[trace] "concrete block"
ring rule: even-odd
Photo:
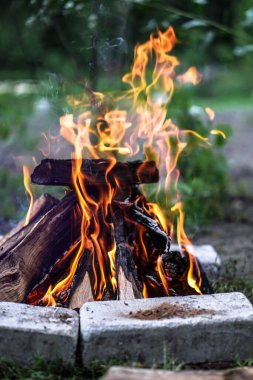
[[[218,277],[220,269],[221,263],[220,257],[212,245],[194,245],[192,246],[186,246],[189,251],[189,252],[196,256],[201,264],[208,278],[208,280],[213,281]],[[178,245],[172,244],[171,246],[171,250],[179,250],[179,249]]]
[[[0,302],[0,358],[5,359],[12,360],[19,364],[31,364],[36,356],[40,357],[47,361],[61,359],[67,362],[75,362],[78,337],[79,325],[79,315],[74,311],[61,308],[51,307],[47,308],[7,302]]]
[[[125,359],[150,365],[163,362],[164,356],[185,363],[222,362],[228,362],[233,361],[237,358],[244,360],[253,357],[253,307],[246,297],[240,293],[228,293],[211,295],[178,297],[170,297],[124,301],[111,301],[86,303],[81,309],[80,316],[81,349],[82,359],[84,365],[94,360],[105,360],[111,358]],[[164,313],[160,320],[156,318],[156,312],[167,308],[171,313]],[[143,313],[144,318],[140,319],[133,315]],[[150,315],[155,317],[150,319]]]
[[[122,367],[111,367],[108,373],[100,380],[144,380],[142,379],[149,380],[213,380],[248,380],[253,379],[253,368],[235,368],[224,370],[185,370],[177,372],[173,371],[160,370],[150,369],[142,369]]]

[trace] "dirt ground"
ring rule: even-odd
[[[238,260],[238,271],[246,276],[253,276],[253,147],[253,109],[230,110],[226,112],[218,113],[216,118],[216,122],[229,123],[233,129],[233,135],[229,140],[225,147],[224,152],[229,162],[231,179],[231,199],[225,210],[225,218],[214,223],[200,232],[194,241],[197,244],[212,244],[220,255],[223,263],[227,262],[230,258],[234,258]]]

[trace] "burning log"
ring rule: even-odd
[[[86,272],[83,278],[79,277],[80,280],[78,286],[70,297],[69,308],[73,309],[78,310],[87,302],[92,301],[94,301],[94,299],[91,286],[90,278],[88,272]]]
[[[110,182],[113,183],[115,178],[121,184],[125,186],[131,186],[142,183],[154,183],[159,181],[159,173],[154,161],[145,161],[147,162],[137,161],[123,163],[117,162],[109,171],[111,164],[110,160],[102,160],[104,159],[93,160],[83,159],[81,169],[82,173],[87,181],[92,184],[100,184],[102,185],[106,183],[106,176]],[[31,176],[31,179],[34,184],[45,185],[67,186],[71,187],[73,186],[72,173],[73,167],[75,167],[75,160],[66,160],[44,159],[35,169]],[[106,174],[108,170],[108,175]]]
[[[199,269],[199,275],[195,272],[195,278],[200,277],[201,279],[199,288],[203,294],[212,294],[213,290],[202,267],[197,258],[192,255],[186,249],[181,252],[179,251],[170,251],[162,254],[162,263],[164,270],[165,274],[167,275],[170,288],[171,295],[193,295],[197,293],[193,288],[189,286],[187,279],[190,264],[190,260],[195,260]]]
[[[31,288],[40,281],[41,278],[47,273],[52,265],[59,257],[80,235],[80,219],[77,215],[77,202],[76,195],[72,192],[67,195],[56,205],[42,216],[36,219],[22,230],[22,239],[16,239],[16,245],[11,237],[11,244],[5,243],[0,250],[0,300],[4,301],[23,302]]]
[[[85,253],[80,261],[78,268],[73,280],[72,289],[68,302],[68,306],[73,309],[80,309],[83,304],[89,301],[93,301],[94,299],[90,278],[91,268],[91,256],[89,251],[85,249]]]
[[[80,241],[78,241],[72,245],[70,249],[65,251],[63,255],[55,261],[49,270],[41,280],[31,291],[25,301],[30,304],[42,306],[47,304],[48,300],[44,299],[45,294],[46,294],[48,289],[56,285],[56,283],[66,276],[69,270],[71,263],[74,259],[76,253],[80,245]],[[66,294],[61,294],[59,299],[66,298]],[[68,296],[70,293],[71,289],[68,289]],[[60,306],[64,305],[60,302],[58,302]]]
[[[162,249],[165,251],[168,251],[170,247],[170,243],[171,239],[166,233],[159,225],[158,222],[149,215],[140,207],[136,206],[135,202],[130,202],[128,198],[125,202],[115,201],[113,202],[118,205],[124,212],[124,217],[129,221],[140,225],[144,227],[150,234],[155,241],[157,248]],[[142,200],[146,201],[143,195],[142,196]]]
[[[113,219],[115,238],[117,246],[116,253],[116,271],[117,277],[118,295],[118,299],[143,298],[142,291],[142,286],[138,278],[137,272],[136,270],[132,252],[130,248],[129,241],[131,237],[130,233],[129,228],[126,224],[123,213],[120,209],[116,209],[113,213]]]

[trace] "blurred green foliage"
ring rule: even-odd
[[[128,70],[132,60],[135,43],[146,41],[150,33],[155,33],[157,28],[165,29],[170,25],[174,26],[179,42],[172,54],[178,55],[182,64],[179,70],[183,71],[191,65],[195,65],[204,72],[205,82],[197,88],[176,92],[167,114],[183,129],[192,129],[207,136],[211,126],[203,117],[192,113],[192,108],[200,102],[203,107],[206,99],[221,102],[240,97],[240,102],[249,102],[253,95],[252,53],[253,10],[251,0],[243,0],[239,2],[232,0],[186,0],[179,2],[175,0],[61,0],[24,0],[16,1],[2,0],[0,19],[2,30],[0,38],[0,138],[1,147],[6,146],[18,153],[35,151],[37,146],[37,136],[27,129],[27,124],[36,109],[36,101],[43,97],[49,101],[55,117],[70,110],[65,97],[70,94],[79,95],[85,85],[89,89],[115,91],[122,88],[121,77]],[[224,142],[220,136],[213,136],[212,143],[214,149],[203,144],[198,145],[195,138],[190,138],[188,146],[183,153],[179,163],[182,175],[180,186],[188,217],[187,223],[192,226],[206,222],[211,218],[221,215],[228,181],[226,163],[220,152],[220,148]],[[16,214],[12,203],[16,193],[20,194],[19,186],[22,182],[22,174],[18,176],[12,168],[3,166],[0,177],[2,202],[0,206],[0,216],[10,218]],[[34,92],[23,95],[1,90],[1,82],[13,80],[22,81],[29,80],[39,88]],[[229,134],[228,126],[216,126]],[[20,204],[25,202],[25,194],[21,199]]]
[[[19,175],[13,174],[7,169],[0,169],[0,199],[2,200],[0,204],[0,212],[1,220],[6,219],[13,219],[17,221],[21,216],[22,211],[22,205],[21,203],[24,197],[24,193],[23,180],[22,174]]]
[[[20,148],[31,151],[35,148],[37,140],[35,136],[31,134],[27,127],[27,122],[32,115],[33,114],[36,100],[35,94],[20,95],[16,95],[10,92],[8,93],[0,94],[0,140],[4,140],[8,144],[13,144],[17,145],[17,153]]]
[[[154,33],[157,28],[166,29],[171,23],[175,28],[180,43],[177,48],[177,53],[186,67],[196,63],[202,67],[207,64],[221,65],[227,69],[235,64],[249,66],[253,53],[250,47],[253,46],[252,30],[253,30],[252,4],[251,0],[243,0],[239,2],[232,0],[184,0],[180,2],[173,0],[159,0],[155,1],[149,0],[63,0],[56,1],[50,0],[21,0],[17,2],[2,0],[1,5],[1,18],[2,31],[0,41],[0,52],[1,78],[6,79],[7,74],[13,78],[38,78],[47,77],[48,73],[53,73],[66,79],[77,80],[83,80],[88,78],[92,85],[97,84],[98,74],[114,75],[123,71],[132,61],[133,48],[137,42],[145,41],[150,33]]]
[[[227,162],[220,149],[231,135],[232,131],[228,125],[216,125],[210,122],[203,108],[195,105],[193,93],[196,90],[190,87],[188,89],[182,88],[175,92],[174,96],[170,105],[170,117],[174,118],[182,130],[190,129],[195,132],[204,137],[209,138],[208,143],[202,142],[194,135],[189,135],[187,141],[187,146],[181,153],[178,164],[181,174],[179,184],[179,188],[185,208],[187,225],[193,230],[213,219],[222,216],[224,202],[226,201],[229,182]],[[226,134],[226,140],[220,135],[210,136],[210,129],[217,129]]]

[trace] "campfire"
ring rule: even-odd
[[[194,255],[189,253],[190,242],[184,229],[184,211],[178,188],[180,172],[176,165],[180,154],[186,147],[189,136],[209,145],[210,140],[191,130],[181,130],[167,115],[168,104],[173,94],[174,82],[197,84],[201,78],[196,69],[191,67],[185,74],[176,75],[175,68],[180,65],[177,58],[169,54],[177,42],[173,28],[169,27],[164,33],[158,31],[156,36],[152,35],[147,42],[136,47],[132,70],[123,77],[123,82],[130,86],[130,90],[114,97],[113,102],[104,95],[86,88],[82,99],[68,99],[76,113],[61,116],[59,141],[65,140],[74,148],[69,159],[44,158],[35,168],[31,176],[32,183],[39,185],[61,186],[67,188],[65,196],[60,200],[46,194],[33,203],[33,199],[28,180],[29,172],[25,169],[25,183],[31,202],[27,216],[18,226],[0,241],[0,300],[19,302],[44,306],[62,306],[77,309],[89,300],[112,300],[212,293],[212,289],[200,264]],[[149,200],[148,189],[156,187],[156,196],[163,194],[163,207]],[[179,250],[171,250],[170,245],[176,234]],[[210,128],[210,136],[221,132]],[[212,120],[213,112],[207,108],[207,114]]]

